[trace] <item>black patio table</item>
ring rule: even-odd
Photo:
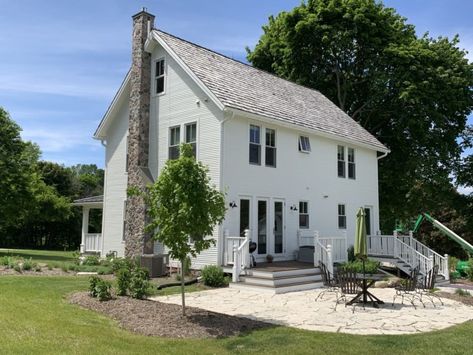
[[[368,297],[375,308],[376,307],[377,309],[379,304],[384,304],[384,302],[379,299],[367,290],[373,286],[375,282],[383,279],[387,276],[383,274],[356,274],[356,279],[362,281],[360,285],[362,289],[357,294],[352,300],[347,303],[347,305],[351,305],[356,302],[359,302],[360,298],[362,298],[361,302],[364,304],[368,303]]]

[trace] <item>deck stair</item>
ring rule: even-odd
[[[448,255],[442,256],[424,244],[413,238],[412,232],[408,235],[404,236],[398,235],[396,232],[392,235],[376,235],[368,236],[368,254],[370,258],[394,266],[408,275],[414,267],[419,266],[421,276],[426,275],[434,265],[439,265],[439,276],[437,280],[437,284],[448,283],[449,278]]]
[[[238,283],[231,283],[229,287],[251,290],[259,292],[267,292],[275,294],[315,289],[323,286],[319,267],[308,266],[311,264],[300,263],[300,267],[297,266],[298,263],[294,262],[294,266],[285,266],[267,267],[263,266],[258,268],[248,269],[243,272]]]

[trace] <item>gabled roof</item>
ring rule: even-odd
[[[232,108],[278,121],[299,126],[366,145],[381,151],[389,151],[386,147],[354,120],[318,91],[294,83],[212,51],[159,30],[153,31],[195,75],[225,108]]]

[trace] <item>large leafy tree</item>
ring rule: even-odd
[[[461,171],[464,179],[471,178],[467,164],[461,165],[461,155],[463,147],[459,138],[463,132],[472,137],[466,126],[466,118],[473,106],[473,66],[468,61],[463,50],[459,49],[459,38],[429,38],[428,33],[418,38],[414,27],[392,9],[375,0],[308,0],[292,10],[269,18],[269,23],[262,28],[264,32],[253,51],[248,50],[248,60],[255,66],[297,83],[319,90],[391,149],[391,153],[380,161],[379,171],[381,214],[384,229],[392,230],[396,218],[407,219],[420,211],[436,205],[435,197],[448,192],[452,182],[452,172]],[[423,195],[418,189],[419,183],[435,194],[429,198],[431,205],[417,203]]]
[[[145,199],[147,203],[150,221],[147,229],[154,233],[154,237],[168,248],[170,257],[181,261],[182,266],[188,256],[195,256],[215,244],[215,239],[211,237],[215,226],[223,221],[226,209],[225,205],[224,194],[211,185],[208,168],[194,158],[191,145],[185,144],[180,147],[180,157],[176,160],[168,160],[161,172],[157,181],[148,189]],[[185,316],[184,270],[181,266],[181,287],[183,312]],[[132,188],[131,195],[136,194],[137,190]]]

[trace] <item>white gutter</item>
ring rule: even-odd
[[[379,160],[386,157],[390,152],[391,151],[387,151],[383,153],[383,154],[376,158]]]

